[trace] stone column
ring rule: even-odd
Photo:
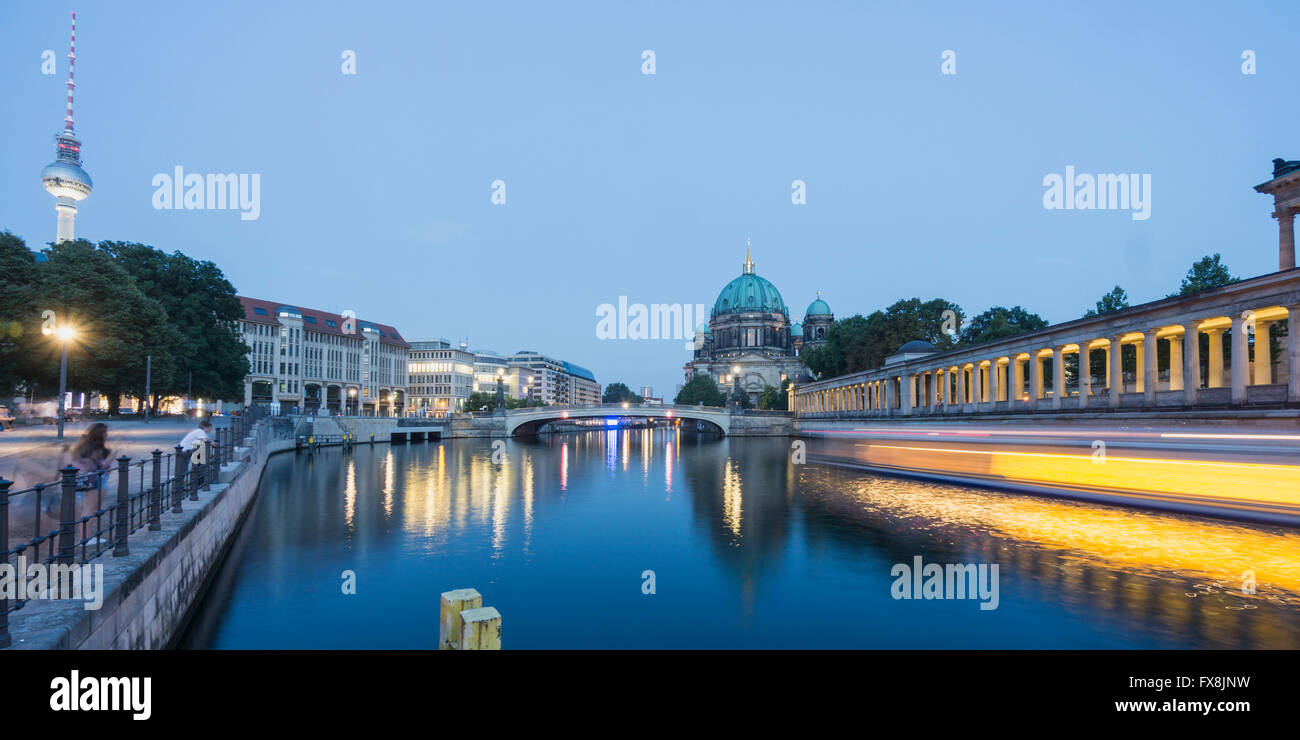
[[[1287,347],[1288,369],[1288,399],[1293,402],[1300,402],[1300,305],[1288,307],[1288,319],[1289,323]]]
[[[1144,339],[1138,340],[1135,347],[1135,392],[1140,393],[1144,392],[1145,384],[1145,348],[1147,344],[1144,334]]]
[[[1257,318],[1255,328],[1254,385],[1267,385],[1273,383],[1270,328],[1274,322],[1258,320]]]
[[[1194,321],[1184,324],[1184,333],[1182,346],[1183,358],[1183,388],[1185,396],[1185,403],[1192,405],[1197,404],[1201,380],[1199,341],[1199,321]]]
[[[1122,334],[1110,338],[1110,346],[1108,352],[1108,373],[1110,393],[1109,402],[1111,408],[1119,408],[1121,404],[1121,395],[1124,387],[1122,373]]]
[[[1209,342],[1208,353],[1208,377],[1206,381],[1206,388],[1217,388],[1223,386],[1223,348],[1222,341],[1223,329],[1207,329],[1203,332],[1208,336]]]
[[[959,408],[964,408],[966,404],[966,373],[964,367],[959,366],[957,369],[957,391],[956,406]]]
[[[1279,270],[1287,270],[1296,267],[1295,258],[1294,221],[1297,211],[1293,208],[1273,213],[1274,217],[1279,221]]]
[[[1168,340],[1169,346],[1169,390],[1183,390],[1183,379],[1184,375],[1183,356],[1183,345],[1182,340],[1171,336]]]
[[[1084,340],[1079,343],[1079,351],[1078,356],[1079,360],[1078,383],[1079,407],[1086,408],[1088,404],[1088,399],[1092,394],[1092,384],[1090,359],[1091,351],[1089,345],[1090,340]]]
[[[1065,345],[1060,345],[1053,348],[1053,394],[1051,405],[1052,409],[1060,409],[1062,405],[1062,400],[1066,395],[1066,387],[1064,361],[1065,353]]]
[[[1148,329],[1144,334],[1142,350],[1143,360],[1140,365],[1143,382],[1144,403],[1149,407],[1155,406],[1158,387],[1158,338],[1156,329]]]
[[[1030,358],[1030,381],[1029,404],[1031,409],[1038,409],[1039,399],[1043,397],[1044,387],[1042,361],[1037,349],[1034,349],[1029,352]]]
[[[915,404],[915,375],[910,373],[904,373],[900,378],[900,382],[903,386],[901,390],[902,412],[905,415],[912,415]]]
[[[1248,318],[1238,315],[1233,317],[1232,324],[1232,351],[1233,355],[1231,369],[1231,397],[1233,403],[1246,403],[1249,372]]]
[[[1008,408],[1014,408],[1014,404],[1018,402],[1023,392],[1024,382],[1023,366],[1019,359],[1018,354],[1011,354],[1009,368],[1011,385],[1008,389],[1008,400],[1012,405]]]
[[[996,358],[990,362],[982,381],[982,386],[983,402],[996,402],[996,382],[994,379],[996,372]]]

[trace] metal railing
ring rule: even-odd
[[[199,501],[198,493],[217,481],[222,465],[234,460],[235,451],[246,435],[262,428],[254,426],[266,413],[253,409],[232,418],[230,427],[214,428],[195,461],[200,449],[184,450],[178,445],[169,453],[155,448],[148,459],[117,458],[112,468],[85,473],[70,465],[59,470],[59,480],[19,490],[10,490],[14,482],[0,478],[0,563],[12,566],[15,580],[29,578],[15,566],[20,557],[28,564],[71,566],[85,564],[110,550],[113,557],[129,556],[130,537],[139,531],[161,531],[163,512],[184,513],[184,501]],[[27,599],[9,598],[7,590],[0,590],[0,649],[12,642],[8,630],[9,613],[22,608]],[[54,584],[47,583],[45,589],[59,591]],[[27,593],[26,583],[14,593]]]

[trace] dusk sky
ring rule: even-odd
[[[1156,10],[1125,2],[924,3],[885,3],[263,3],[5,2],[0,9],[0,224],[38,250],[55,237],[55,204],[38,179],[64,115],[69,10],[77,10],[76,128],[95,191],[79,206],[77,237],[141,242],[217,262],[241,294],[394,324],[407,338],[442,337],[501,352],[532,349],[588,367],[602,384],[619,381],[672,397],[689,356],[681,340],[603,341],[596,337],[596,308],[605,302],[712,304],[723,284],[740,273],[749,237],[758,272],[778,286],[796,321],[819,289],[838,317],[870,312],[903,297],[946,298],[973,314],[995,305],[1021,305],[1054,323],[1077,318],[1117,283],[1135,304],[1170,294],[1194,259],[1219,251],[1236,276],[1277,270],[1277,231],[1269,198],[1251,189],[1270,178],[1272,158],[1300,159],[1296,2],[1158,3]],[[1149,173],[1152,185],[1150,219],[1134,220],[1128,210],[1046,210],[1043,178],[1069,166],[1082,173]],[[260,174],[260,217],[242,221],[237,210],[156,210],[152,179],[180,165],[188,173]],[[795,179],[806,182],[807,205],[790,202]],[[956,75],[941,74],[943,51],[956,53]],[[642,74],[642,50],[655,51],[655,75]],[[506,204],[491,203],[493,180],[506,183]],[[356,75],[342,72],[344,49],[356,52]],[[57,56],[57,74],[40,70],[46,48]],[[1242,74],[1244,50],[1254,51],[1256,74]]]

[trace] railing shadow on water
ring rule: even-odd
[[[183,450],[178,444],[170,453],[155,449],[148,459],[117,458],[109,469],[84,473],[72,466],[59,469],[59,479],[18,490],[11,490],[13,482],[0,478],[0,563],[11,567],[16,588],[0,590],[0,649],[10,645],[9,614],[22,608],[30,598],[11,598],[8,594],[30,594],[48,598],[70,595],[70,584],[47,582],[43,568],[29,577],[28,565],[65,566],[55,572],[70,573],[73,566],[84,565],[108,552],[114,557],[129,556],[131,537],[141,531],[161,531],[163,513],[183,514],[185,501],[198,502],[198,493],[216,483],[223,464],[235,461],[235,451],[250,434],[263,443],[262,437],[284,437],[283,431],[257,422],[268,416],[265,408],[253,406],[233,418],[229,427],[213,428],[213,435],[195,450]],[[44,588],[37,595],[29,587]]]

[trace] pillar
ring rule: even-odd
[[[1065,346],[1061,345],[1053,348],[1053,395],[1051,406],[1054,409],[1060,409],[1062,405],[1062,400],[1066,394],[1065,367],[1064,369]]]
[[[1223,386],[1223,360],[1222,329],[1208,329],[1203,332],[1207,334],[1209,341],[1208,374],[1206,381],[1206,388],[1217,388]]]
[[[1121,395],[1124,387],[1122,375],[1122,335],[1116,335],[1110,339],[1110,345],[1108,351],[1108,367],[1109,401],[1111,408],[1119,408],[1121,404]]]
[[[1011,387],[1008,388],[1009,395],[1008,399],[1013,405],[1008,408],[1013,409],[1015,403],[1019,401],[1024,387],[1024,368],[1018,356],[1013,354],[1010,358],[1011,382]]]
[[[1194,405],[1198,402],[1198,396],[1201,383],[1201,369],[1199,345],[1199,321],[1185,323],[1182,348],[1183,356],[1183,385],[1185,404]]]
[[[1037,409],[1039,400],[1043,395],[1044,385],[1042,367],[1042,361],[1037,349],[1030,350],[1030,384],[1029,403],[1031,409]]]
[[[905,415],[911,415],[916,404],[915,397],[915,374],[906,373],[900,377],[900,382],[903,386],[901,390],[902,412]]]
[[[1288,369],[1288,400],[1294,402],[1300,402],[1300,305],[1288,307],[1288,319],[1289,323],[1287,347]]]
[[[992,360],[982,380],[982,389],[983,401],[988,402],[992,402],[996,401],[995,392],[995,381],[993,380],[996,370],[996,360]]]
[[[1256,319],[1255,331],[1254,385],[1267,385],[1273,383],[1270,330],[1273,322],[1269,321],[1263,321]]]
[[[1169,391],[1183,390],[1184,367],[1183,360],[1183,341],[1179,338],[1172,337],[1168,338],[1169,348]]]
[[[892,402],[891,398],[892,396],[891,390],[892,379],[887,378],[881,382],[882,395],[881,397],[883,414],[890,414],[890,406]]]
[[[1249,362],[1248,327],[1248,317],[1240,314],[1232,318],[1232,347],[1233,359],[1231,367],[1231,397],[1233,403],[1245,403],[1247,394]]]
[[[1079,359],[1078,382],[1079,408],[1087,408],[1088,400],[1092,393],[1091,389],[1092,385],[1090,355],[1091,357],[1090,340],[1079,341]]]
[[[1273,213],[1274,217],[1279,220],[1279,270],[1287,270],[1295,267],[1294,219],[1297,213],[1296,209],[1287,209]]]
[[[956,376],[957,384],[957,392],[956,405],[960,408],[965,406],[966,402],[966,373],[964,367],[958,367]]]
[[[1143,381],[1144,402],[1146,406],[1154,406],[1156,401],[1156,393],[1158,389],[1158,338],[1156,329],[1148,329],[1144,334],[1142,350],[1143,361],[1139,364]]]
[[[1144,334],[1143,339],[1138,340],[1135,347],[1135,392],[1140,393],[1144,392],[1145,386],[1145,369],[1146,361],[1145,349],[1147,342]]]

